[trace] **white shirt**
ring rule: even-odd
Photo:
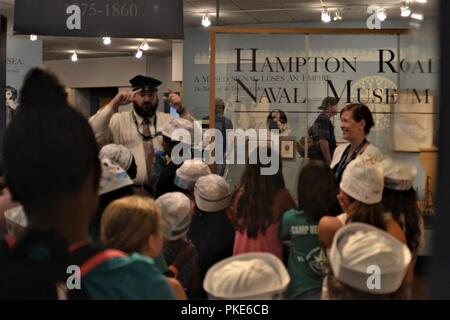
[[[147,183],[147,171],[144,153],[143,137],[138,133],[144,131],[142,125],[143,118],[136,114],[134,110],[118,113],[111,106],[107,105],[90,118],[89,121],[94,132],[97,141],[101,146],[111,143],[124,145],[133,153],[137,167],[137,176],[133,183],[140,184]],[[154,124],[156,115],[156,131],[159,132],[167,125],[172,118],[171,115],[157,111],[155,116],[150,119],[150,130],[152,135],[156,134]],[[162,135],[153,139],[153,145],[155,150],[163,150],[162,145]],[[132,115],[135,115],[139,128],[139,132]]]
[[[370,142],[367,146],[360,154],[363,154],[371,158],[376,161],[382,161],[384,157],[383,153],[380,151],[378,147],[371,143]],[[341,159],[346,149],[350,144],[351,143],[344,143],[346,144],[339,145],[335,150],[330,167],[333,169],[339,162]]]

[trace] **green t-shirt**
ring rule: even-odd
[[[149,299],[162,300],[173,300],[174,296],[165,278],[155,265],[153,259],[137,254],[133,254],[126,257],[112,259],[105,262],[96,267],[82,278],[82,285],[91,299],[100,300],[110,299],[133,300]]]
[[[290,299],[294,299],[307,292],[320,291],[321,289],[326,263],[326,255],[320,247],[318,229],[318,224],[310,219],[301,211],[291,209],[283,214],[281,226],[281,236],[283,240],[289,243],[290,251],[289,249],[288,270],[291,280],[285,295]]]

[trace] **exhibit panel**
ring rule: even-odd
[[[280,141],[279,145],[284,151],[281,155],[283,159],[282,166],[287,186],[291,190],[295,190],[296,174],[291,174],[298,171],[299,164],[295,150],[295,143],[302,134],[307,123],[307,75],[306,36],[301,34],[280,34],[276,35],[256,34],[217,34],[216,45],[216,75],[215,96],[224,100],[224,119],[230,119],[233,129],[243,129],[245,136],[242,140],[230,137],[226,139],[230,147],[228,151],[227,178],[235,187],[238,183],[245,167],[245,162],[239,161],[238,153],[247,148],[245,155],[249,155],[254,149],[254,142],[267,139],[268,132],[263,130],[280,129]],[[216,121],[216,128],[226,126],[228,120],[223,121],[220,115]]]
[[[239,163],[236,152],[245,148],[245,157],[255,148],[248,142],[257,139],[244,130],[255,129],[258,138],[263,140],[268,134],[257,130],[275,128],[280,129],[279,143],[276,147],[281,156],[283,174],[288,190],[296,197],[298,172],[310,155],[301,148],[300,141],[307,141],[309,129],[322,111],[318,109],[323,99],[328,96],[339,99],[338,110],[350,103],[362,103],[368,106],[373,115],[375,124],[367,138],[387,156],[412,164],[418,172],[414,185],[419,197],[418,205],[426,223],[421,255],[429,255],[432,236],[431,226],[434,213],[434,203],[435,165],[437,154],[435,138],[440,111],[435,107],[437,103],[439,61],[435,42],[428,40],[426,46],[417,45],[417,36],[414,31],[410,34],[400,30],[368,36],[353,30],[348,34],[273,34],[219,33],[215,34],[214,97],[223,99],[224,109],[223,116],[214,111],[219,120],[216,128],[227,128],[223,119],[229,119],[234,129],[242,129],[250,136],[240,141],[232,136],[227,137],[228,147],[224,144],[224,160],[227,164],[218,166],[219,172],[225,174],[232,186],[238,187],[246,163]],[[331,118],[333,124],[338,145],[346,142],[342,137],[339,114]]]
[[[418,173],[414,185],[418,191],[419,197],[418,207],[424,219],[425,225],[423,237],[425,241],[421,244],[420,255],[431,255],[433,246],[436,205],[437,168],[439,152],[437,135],[439,131],[440,113],[441,109],[445,108],[445,104],[441,105],[439,87],[439,81],[441,66],[441,59],[438,42],[439,34],[438,21],[430,19],[419,24],[413,23],[407,35],[401,37],[400,91],[400,96],[393,119],[394,123],[392,132],[394,152],[395,157],[411,161],[417,165]]]
[[[404,94],[424,102],[430,91],[423,82],[416,89],[414,81],[409,83],[411,88],[399,90],[400,78],[401,53],[407,42],[400,39],[406,33],[402,30],[371,35],[359,34],[357,29],[347,34],[344,30],[338,34],[267,34],[217,33],[215,40],[215,97],[224,99],[224,116],[232,121],[234,128],[249,129],[266,129],[270,127],[268,116],[282,117],[280,133],[284,140],[298,141],[308,136],[308,130],[321,112],[318,108],[323,98],[331,96],[339,99],[339,109],[349,103],[357,102],[366,104],[373,113],[375,124],[368,138],[386,154],[402,158],[418,165],[417,153],[399,153],[398,138],[394,140],[397,120],[402,117],[414,117],[418,113],[426,112],[430,106],[415,103],[414,108],[405,107],[397,101]],[[296,179],[299,168],[303,163],[306,155],[294,152],[293,158],[288,151],[283,160],[283,172],[290,191],[295,194]],[[242,165],[227,165],[230,173],[229,180],[236,186],[242,171]],[[342,138],[339,115],[332,118],[338,145],[345,142]],[[428,138],[420,147],[431,147],[432,141]],[[424,183],[417,186],[423,195]],[[283,143],[288,149],[292,143],[288,141]],[[294,144],[298,150],[298,144]]]
[[[399,36],[390,34],[365,36],[367,35],[349,34],[351,35],[311,35],[309,42],[310,55],[318,58],[310,62],[310,75],[319,75],[319,81],[310,81],[309,88],[309,93],[311,109],[317,112],[317,107],[326,96],[337,96],[339,100],[339,109],[350,103],[362,103],[368,106],[373,115],[375,124],[367,138],[384,152],[388,152],[391,148],[389,129],[391,127],[390,120],[390,104],[393,100],[398,86],[398,76],[394,69],[397,65],[398,57],[397,41]],[[345,143],[340,128],[340,118],[337,114],[333,119],[335,127],[336,138],[338,143]]]
[[[6,84],[7,84],[5,96],[6,102],[6,123],[9,123],[17,112],[19,107],[19,93],[26,73],[32,68],[42,64],[43,58],[43,43],[41,40],[31,41],[9,37],[7,40],[7,63]]]

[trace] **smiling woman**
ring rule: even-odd
[[[366,138],[374,124],[372,113],[366,105],[362,104],[349,104],[342,109],[340,114],[341,120],[341,126],[343,138],[350,143],[339,146],[335,151],[331,165],[338,183],[339,184],[342,178],[343,173],[348,164],[352,161],[359,155],[364,154],[376,161],[380,161],[384,158],[382,152],[374,145],[369,142]]]

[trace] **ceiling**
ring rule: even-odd
[[[401,19],[399,8],[402,2],[401,0],[336,0],[332,1],[322,0],[220,0],[219,24],[224,26],[237,25],[304,22],[319,21],[322,8],[322,4],[331,9],[340,9],[343,17],[342,21],[361,20],[367,17],[366,11],[368,6],[374,4],[379,5],[385,8],[389,19]],[[67,59],[69,55],[75,48],[80,58],[95,57],[126,56],[133,54],[143,39],[122,39],[114,38],[112,44],[105,47],[98,38],[41,37],[40,37],[44,42],[44,60],[59,59]],[[184,6],[184,23],[186,27],[199,26],[203,14],[208,14],[215,18],[216,12],[216,0],[183,0]],[[164,57],[171,55],[171,41],[150,39],[151,50],[145,54]],[[14,0],[0,0],[0,13],[7,16],[9,32],[12,35]],[[436,5],[437,0],[431,0],[432,5]],[[330,22],[331,27],[340,22]],[[216,19],[212,19],[213,26]]]

